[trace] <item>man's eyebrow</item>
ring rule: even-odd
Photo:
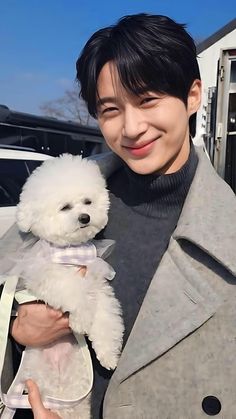
[[[117,104],[118,100],[116,97],[102,97],[104,98],[99,98],[97,101],[97,107],[101,106],[108,102]]]

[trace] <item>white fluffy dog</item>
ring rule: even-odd
[[[92,240],[98,232],[104,228],[108,220],[109,199],[104,178],[95,162],[66,154],[60,157],[48,160],[33,172],[24,186],[17,209],[17,223],[22,232],[31,232],[40,239],[27,254],[20,265],[21,275],[19,286],[30,291],[36,298],[55,308],[69,313],[69,324],[76,337],[86,334],[91,341],[99,361],[105,368],[114,369],[117,364],[122,344],[123,324],[120,305],[107,281],[112,278],[113,270],[103,259],[98,257],[102,252],[102,246],[106,241]],[[43,396],[73,400],[77,400],[79,392],[81,400],[73,406],[57,411],[64,418],[90,418],[88,396],[91,386],[88,378],[90,365],[86,360],[84,349],[74,337],[64,338],[44,348],[26,348],[26,356],[20,372],[21,380],[31,378],[37,382]],[[79,269],[82,265],[84,272],[83,276]]]

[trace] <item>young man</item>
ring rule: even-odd
[[[125,325],[124,348],[116,371],[112,374],[100,367],[92,350],[95,377],[92,395],[92,418],[97,419],[142,419],[198,419],[214,415],[232,416],[235,409],[235,352],[236,290],[235,286],[236,265],[234,251],[236,240],[236,204],[233,192],[216,174],[204,152],[195,150],[190,137],[195,135],[196,113],[200,104],[201,86],[194,42],[182,26],[166,17],[141,14],[123,18],[115,25],[96,32],[85,46],[77,62],[77,77],[90,114],[96,117],[107,144],[119,159],[110,154],[97,160],[108,177],[111,206],[108,226],[103,233],[104,237],[116,240],[116,247],[109,261],[117,273],[112,285],[122,305]],[[13,332],[15,339],[25,342],[19,323],[17,333]],[[31,307],[28,307],[23,324],[29,328]],[[34,342],[33,331],[29,341]]]

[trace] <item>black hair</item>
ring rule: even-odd
[[[143,14],[122,17],[117,24],[102,29],[93,34],[86,44],[76,64],[77,74],[77,80],[80,85],[80,93],[87,105],[89,113],[96,118],[97,114],[97,79],[102,68],[108,61],[112,61],[116,66],[121,83],[125,89],[136,95],[140,95],[146,91],[154,91],[171,95],[180,99],[186,104],[190,87],[195,79],[200,79],[200,75],[196,55],[196,46],[191,36],[186,32],[184,24],[179,24],[166,16]],[[190,117],[189,125],[190,133],[194,137],[196,130],[196,113]]]

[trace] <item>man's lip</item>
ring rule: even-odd
[[[158,139],[156,137],[156,139],[148,141],[147,142],[133,145],[123,145],[124,148],[133,149],[141,149],[152,143]]]

